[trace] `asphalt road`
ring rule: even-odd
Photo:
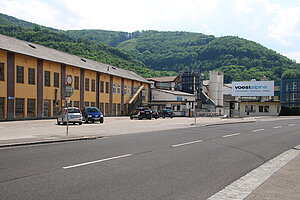
[[[97,140],[10,148],[0,149],[0,199],[78,199],[133,200],[137,199],[180,200],[206,199],[242,176],[246,174],[265,162],[300,143],[300,132],[299,119],[290,119],[262,122],[189,128],[173,130],[115,136]]]

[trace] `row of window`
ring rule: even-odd
[[[245,113],[255,113],[256,111],[256,106],[254,105],[245,105]],[[269,106],[259,106],[259,112],[262,113],[269,113]]]
[[[25,71],[23,66],[17,66],[16,69],[16,82],[19,83],[25,83],[24,76]],[[96,89],[95,87],[96,83],[95,79],[93,79],[85,78],[85,91],[90,91],[90,90],[95,93]],[[28,68],[28,78],[27,83],[33,85],[37,84],[36,83],[36,69],[34,68]],[[51,72],[49,71],[44,71],[44,86],[50,87],[51,85]],[[101,81],[100,84],[100,92],[103,93],[109,93],[110,83],[108,82]],[[60,76],[60,74],[54,71],[53,76],[53,86],[59,88]],[[4,81],[4,63],[0,63],[0,81]],[[120,94],[121,92],[121,88],[120,84],[116,85],[117,84],[113,84],[113,93],[116,94],[116,93]],[[75,90],[79,90],[79,78],[78,76],[74,76],[74,84],[73,86]],[[124,96],[125,95],[131,95],[131,90],[130,86],[125,85],[123,89]]]
[[[294,93],[296,92],[292,93],[286,93],[286,102],[300,102],[300,93]]]
[[[17,66],[16,69],[16,82],[19,83],[25,83],[24,76],[25,71],[23,66]],[[36,83],[36,69],[34,68],[28,68],[27,72],[28,74],[28,78],[27,83],[31,85],[35,85]],[[50,87],[51,85],[51,72],[49,71],[44,71],[44,86]],[[60,76],[58,72],[54,72],[53,77],[54,75],[53,81],[53,86],[58,88],[59,86],[59,82],[60,78],[59,78]]]
[[[36,104],[36,99],[27,98],[29,99],[21,98],[16,98],[15,101],[15,118],[20,119],[27,117],[25,118],[35,118],[37,117],[36,108],[37,102]],[[59,111],[59,106],[60,102],[58,101],[53,100],[51,105],[51,100],[45,99],[43,101],[43,117],[45,118],[55,116]],[[112,106],[112,115],[120,115],[122,114],[121,110],[125,110],[125,114],[127,112],[127,108],[126,104],[122,109],[120,104],[113,103]],[[4,119],[5,117],[5,99],[4,97],[0,97],[0,119]],[[100,103],[99,109],[103,112],[104,115],[110,115],[110,108],[109,103]],[[72,107],[80,107],[80,102],[78,101],[71,101],[68,106]],[[91,106],[92,107],[96,107],[96,102],[84,102],[84,106],[87,107]],[[51,106],[53,109],[53,116],[51,113]],[[25,103],[27,108],[25,112]]]
[[[291,82],[287,82],[286,85],[286,91],[291,91],[300,90],[300,81],[293,81]]]

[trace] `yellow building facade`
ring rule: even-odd
[[[85,107],[97,107],[102,111],[105,116],[116,116],[125,115],[130,112],[128,102],[132,98],[139,87],[143,86],[143,103],[147,104],[150,86],[148,81],[134,73],[108,65],[87,59],[82,58],[38,45],[0,35],[1,42],[0,47],[0,120],[30,119],[53,118],[62,108],[66,107],[65,86],[66,88],[66,76],[72,77],[72,86],[74,90],[73,94],[70,98],[70,106],[82,108]]]

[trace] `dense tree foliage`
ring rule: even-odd
[[[152,69],[148,69],[143,63],[137,60],[132,57],[127,53],[117,48],[112,47],[106,44],[101,43],[90,40],[86,38],[75,38],[62,31],[51,29],[33,24],[26,24],[26,22],[14,20],[11,23],[10,19],[13,17],[6,18],[0,15],[0,34],[9,36],[35,43],[39,44],[62,51],[68,53],[87,58],[92,59],[104,63],[119,67],[125,69],[133,71],[144,77],[165,76],[177,74],[175,72],[161,71],[156,71]]]
[[[217,69],[223,71],[225,75],[225,82],[228,83],[232,81],[244,81],[253,79],[262,80],[260,79],[277,80],[283,77],[296,77],[290,70],[300,71],[300,64],[281,55],[272,50],[268,49],[257,43],[244,39],[232,36],[218,37],[198,33],[182,32],[137,31],[132,33],[100,30],[78,30],[62,31],[39,26],[28,22],[18,20],[12,17],[0,15],[0,33],[37,43],[70,53],[89,58],[105,63],[132,70],[145,77],[171,75],[175,72],[180,73],[181,71],[195,69],[202,71],[207,77],[208,71]]]

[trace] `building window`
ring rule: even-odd
[[[4,63],[0,63],[0,81],[4,81]]]
[[[291,102],[296,102],[297,100],[297,93],[291,93]]]
[[[100,84],[100,93],[104,93],[104,81],[101,81]]]
[[[124,88],[124,92],[123,92],[125,96],[127,93],[127,86],[125,84]]]
[[[128,95],[131,95],[130,85],[129,87],[128,85]]]
[[[24,83],[24,67],[22,66],[17,66],[17,83]]]
[[[105,103],[105,114],[106,116],[109,115],[109,103]]]
[[[94,92],[95,92],[95,80],[93,78],[91,81],[91,91]]]
[[[253,105],[245,105],[245,113],[249,113],[247,112],[251,113],[255,113],[255,106]]]
[[[51,115],[51,101],[49,100],[44,100],[43,103],[43,116],[46,117],[50,117]]]
[[[113,84],[113,94],[116,94],[116,84]]]
[[[36,100],[34,99],[27,99],[27,117],[29,118],[33,118],[37,117],[35,115],[35,110]]]
[[[88,102],[84,102],[85,107],[89,107],[90,103]]]
[[[292,82],[292,90],[297,90],[297,82]]]
[[[91,102],[91,107],[96,107],[96,103],[95,102]]]
[[[36,85],[35,84],[35,69],[33,68],[28,68],[28,84]]]
[[[54,87],[57,87],[58,89],[59,85],[59,73],[55,72],[54,73]]]
[[[5,98],[4,97],[0,97],[0,119],[4,119],[4,114],[5,102]]]
[[[259,106],[259,112],[264,113],[269,113],[269,106]]]
[[[15,117],[18,118],[24,118],[24,101],[26,100],[19,98],[16,99],[15,113]]]
[[[109,93],[109,82],[106,82],[105,87],[105,93]]]
[[[59,113],[59,107],[60,109],[59,104],[60,106],[60,101],[58,100],[59,101],[53,100],[53,115],[56,116],[57,116],[58,111]]]
[[[85,78],[85,91],[89,91],[89,78]]]
[[[44,74],[45,78],[44,81],[45,79],[45,84],[43,85],[50,87],[51,86],[50,79],[50,71],[45,71]]]
[[[121,88],[119,83],[118,85],[118,94],[122,93],[121,92]]]
[[[104,108],[104,103],[100,103],[100,112],[102,112],[103,114]]]
[[[114,115],[115,117],[116,113],[116,105],[117,104],[113,103],[112,111],[112,115]]]
[[[117,115],[121,115],[121,104],[117,104]]]
[[[74,76],[74,88],[75,90],[79,90],[79,77],[78,76]]]
[[[80,108],[79,107],[79,101],[74,101],[74,107]]]

